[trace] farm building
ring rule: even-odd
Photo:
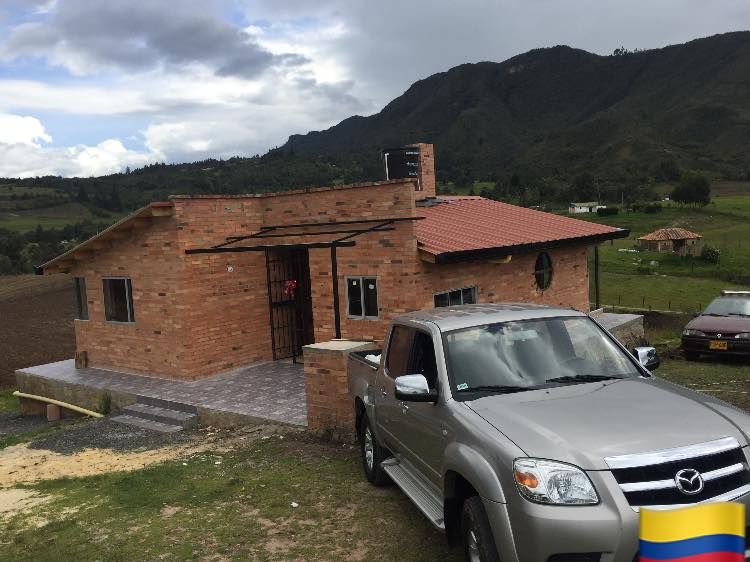
[[[587,249],[605,240],[626,236],[628,231],[475,197],[436,196],[432,145],[419,144],[415,177],[332,187],[247,195],[171,196],[167,202],[152,203],[37,269],[42,274],[65,273],[74,278],[78,299],[78,318],[75,322],[76,365],[183,380],[199,379],[255,362],[299,356],[304,345],[335,339],[382,340],[391,317],[415,309],[479,302],[522,301],[589,309]]]
[[[569,204],[569,208],[568,210],[569,214],[595,213],[601,208],[606,208],[606,205],[601,205],[597,202],[573,202]]]
[[[682,256],[700,256],[702,248],[702,236],[683,228],[662,228],[638,238],[641,250],[661,252],[672,252]]]

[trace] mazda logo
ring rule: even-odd
[[[686,469],[683,469],[677,472],[674,479],[677,489],[682,493],[686,495],[694,495],[700,493],[704,487],[704,481],[701,475],[697,470],[690,468]]]
[[[722,336],[722,334],[721,333],[717,333],[717,336],[716,337],[720,339]]]

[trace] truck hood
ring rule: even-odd
[[[735,437],[742,446],[748,444],[744,432],[750,431],[750,417],[723,402],[655,378],[635,378],[621,380],[571,385],[512,394],[489,396],[465,403],[486,421],[509,438],[529,456],[567,462],[588,470],[607,470],[604,457],[652,451],[695,444],[725,437]]]

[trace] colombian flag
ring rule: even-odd
[[[641,509],[639,525],[639,554],[641,562],[669,561],[674,562],[744,562],[745,542],[745,505],[737,503],[709,503],[676,510],[655,510]]]

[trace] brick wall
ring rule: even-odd
[[[447,264],[434,264],[420,261],[420,273],[416,284],[418,299],[415,303],[415,309],[433,307],[433,293],[442,291],[476,285],[478,302],[526,302],[575,308],[585,311],[589,311],[587,247],[579,245],[548,250],[553,266],[553,274],[550,287],[543,292],[538,289],[535,282],[534,269],[538,252],[514,255],[509,263],[492,263],[488,261]]]
[[[91,366],[145,373],[157,373],[171,377],[182,377],[185,332],[180,298],[183,286],[183,262],[178,250],[176,224],[173,218],[166,217],[143,221],[135,230],[123,232],[113,246],[96,249],[95,256],[77,262],[71,269],[71,275],[86,278],[86,283],[89,320],[75,320],[76,351],[86,351]],[[135,323],[114,323],[105,321],[104,313],[102,277],[131,277]]]
[[[349,396],[348,381],[348,356],[352,351],[372,349],[377,347],[365,342],[350,342],[334,341],[305,346],[304,351],[304,368],[308,429],[316,433],[323,434],[332,438],[346,442],[352,442],[355,433],[354,410]]]

